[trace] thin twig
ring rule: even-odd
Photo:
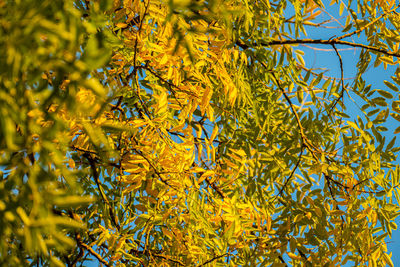
[[[111,205],[107,197],[104,193],[102,188],[100,184],[99,175],[96,167],[94,158],[92,158],[91,154],[84,154],[84,155],[89,162],[92,172],[95,182],[98,188],[100,194],[103,200],[108,207],[109,212],[112,220],[111,220],[116,228],[119,230],[120,230],[120,226],[114,213],[113,207]]]
[[[308,259],[306,255],[298,248],[297,249],[298,251],[301,256],[307,263],[311,263]]]
[[[300,134],[302,141],[302,146],[304,145],[311,152],[314,159],[318,161],[318,157],[316,156],[314,152],[319,150],[312,143],[307,137],[305,133],[304,132],[304,128],[301,123],[300,117],[295,109],[293,104],[291,100],[285,92],[276,76],[274,72],[271,72],[273,78],[278,87],[282,93],[284,97],[288,103],[293,114],[294,114],[300,133]],[[261,62],[262,66],[268,70],[268,69],[264,62]]]
[[[144,66],[140,66],[140,68],[142,68],[148,71],[162,82],[166,84],[170,87],[172,93],[174,94],[177,92],[173,90],[172,87],[191,96],[195,97],[199,97],[197,95],[190,91],[184,90],[182,89],[178,86],[170,82],[162,77],[153,70],[151,68]]]
[[[302,144],[301,149],[300,154],[299,154],[297,162],[294,168],[293,168],[291,173],[281,188],[278,193],[275,197],[274,200],[279,196],[281,196],[281,195],[293,176],[299,165],[301,161],[304,149],[304,147]]]
[[[200,265],[199,266],[199,267],[204,266],[218,259],[226,256],[230,254],[226,253],[225,254],[219,255],[212,258],[208,260]]]
[[[343,27],[335,26],[326,26],[323,24],[327,24],[332,22],[334,20],[330,19],[328,20],[326,20],[319,23],[315,23],[308,21],[306,21],[302,23],[304,26],[308,26],[321,28],[334,29],[341,28]],[[290,23],[295,24],[296,22],[292,20],[286,20],[285,23]]]
[[[168,256],[167,256],[160,254],[152,254],[150,250],[140,251],[135,249],[131,249],[131,253],[132,252],[136,254],[139,254],[149,256],[149,255],[152,256],[166,260],[170,261],[177,264],[181,266],[185,266],[186,265],[179,260],[171,258]]]
[[[129,74],[125,79],[129,81],[132,77],[134,75],[136,75],[137,68],[136,64],[137,50],[138,42],[142,28],[144,19],[145,19],[150,2],[150,0],[148,0],[148,2],[145,8],[143,16],[140,21],[136,35],[135,43],[134,47],[133,64],[134,67],[132,73]]]
[[[342,58],[337,49],[335,45],[336,44],[332,44],[333,49],[335,50],[336,54],[338,57],[340,66],[341,74],[340,82],[341,84],[341,88],[342,88],[339,96],[333,103],[328,113],[328,117],[331,113],[335,108],[337,104],[343,97],[345,89],[344,84],[344,74],[343,63]]]
[[[281,255],[278,255],[278,258],[281,262],[282,263],[287,267],[288,266]]]
[[[110,267],[113,265],[110,265],[107,261],[103,259],[101,255],[99,254],[91,247],[82,241],[80,235],[76,233],[75,238],[79,247],[81,247],[85,249],[92,255],[96,258],[97,258],[97,260],[103,264],[108,267]]]
[[[335,50],[333,49],[326,49],[314,47],[310,46],[306,44],[304,44],[300,45],[316,51],[331,52]],[[354,50],[357,48],[344,48],[340,49],[336,49],[339,51],[347,51]]]
[[[382,18],[390,13],[391,13],[394,11],[399,7],[400,7],[400,4],[398,5],[392,9],[385,12],[375,19],[370,22],[364,26],[354,31],[343,35],[334,39],[339,40],[340,40],[354,35],[359,33],[363,31],[370,26],[374,24]]]
[[[327,182],[328,189],[331,196],[333,200],[337,203],[337,202],[335,195],[333,193],[332,188],[330,182],[331,179],[330,176],[325,173],[323,173],[324,177]],[[341,225],[341,229],[343,233],[344,225],[345,221],[343,215],[340,215],[341,221],[342,221]],[[343,235],[341,235],[340,238],[340,246],[342,249],[343,243]],[[341,210],[339,207],[340,206],[336,204],[335,207],[338,211],[342,211]]]

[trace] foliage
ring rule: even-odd
[[[392,265],[385,241],[396,228],[395,219],[398,215],[400,169],[396,164],[395,137],[386,145],[384,123],[390,118],[400,121],[398,93],[399,73],[397,66],[399,34],[395,1],[331,1],[331,6],[318,0],[267,1],[225,0],[196,1],[188,0],[60,1],[4,1],[0,2],[0,56],[2,62],[0,76],[0,155],[2,175],[0,185],[0,265],[75,265],[93,260],[108,266],[235,266],[239,265],[252,266],[341,266],[345,264],[380,266]],[[307,68],[302,44],[328,46],[336,56],[341,73],[339,78],[329,77],[321,70]],[[321,15],[336,8],[345,21],[341,35],[326,39],[307,39],[307,30],[314,28],[324,32],[332,22],[321,20]],[[346,81],[339,45],[361,49],[355,79],[350,83]],[[372,89],[363,77],[370,66],[376,68],[381,64],[393,72],[393,82],[385,81],[387,88]],[[345,101],[356,99],[362,116],[353,116]]]

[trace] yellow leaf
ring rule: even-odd
[[[68,161],[69,165],[69,167],[74,169],[75,167],[75,162],[71,157]]]
[[[171,231],[170,232],[167,228],[163,227],[162,226],[162,231],[164,235],[168,237],[169,239],[173,240],[175,239],[174,236]]]
[[[296,223],[302,220],[304,216],[302,215],[304,214],[299,214],[295,216],[294,221]]]
[[[148,122],[140,119],[136,119],[135,121],[134,119],[131,123],[133,126],[138,128],[143,126],[147,124],[148,124]]]
[[[218,127],[219,126],[215,125],[209,141],[210,141],[211,144],[213,142],[215,138],[218,133]]]
[[[120,22],[121,23],[118,23],[117,22],[116,27],[121,28],[125,28],[129,25],[128,24]]]
[[[206,170],[208,171],[204,172],[198,180],[197,183],[199,184],[205,180],[207,178],[214,175],[216,173],[212,170]]]
[[[319,207],[315,207],[315,210],[314,210],[318,217],[322,217],[322,212],[320,208]]]
[[[301,260],[301,257],[294,254],[295,253],[287,252],[288,256],[293,259],[296,260]]]
[[[345,214],[345,212],[341,210],[333,210],[335,211],[331,211],[330,215],[331,213],[331,215],[340,216]]]

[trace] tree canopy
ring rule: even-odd
[[[386,244],[396,226],[395,220],[399,213],[399,168],[396,162],[399,148],[387,126],[387,121],[400,121],[400,71],[398,67],[400,32],[396,1],[242,0],[97,0],[69,1],[3,0],[0,4],[0,242],[0,266],[83,266],[92,261],[107,266],[339,266],[346,265],[393,266]],[[305,48],[331,49],[337,60],[328,64],[340,70],[338,77],[332,77],[325,70],[306,63]],[[375,89],[366,79],[367,70],[381,65],[391,73],[391,79]],[[356,76],[346,80],[341,48],[353,48],[357,51]],[[306,34],[317,30],[325,38],[312,39]],[[329,36],[331,28],[337,28],[336,35]],[[354,106],[358,107],[358,116],[354,115]]]

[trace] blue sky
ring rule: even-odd
[[[307,48],[303,49],[306,53],[304,58],[307,66],[311,67],[314,62],[316,62],[314,67],[321,67],[331,70],[325,74],[335,77],[340,77],[340,69],[337,56],[333,50],[326,46],[325,47],[320,45],[321,46],[312,46],[319,48],[332,50],[333,51],[318,51]],[[370,68],[365,75],[366,82],[372,85],[372,88],[379,88],[383,90],[389,90],[383,82],[384,80],[391,81],[390,77],[394,72],[394,68],[389,66],[387,70],[385,70],[382,65],[377,68]],[[342,57],[344,70],[344,78],[350,78],[354,77],[357,69],[356,66],[358,59],[360,49],[354,50],[345,50],[339,51]],[[391,240],[387,239],[389,252],[393,252],[392,259],[394,266],[400,266],[400,254],[395,252],[400,250],[400,231],[398,230],[392,232],[394,233]],[[362,115],[357,104],[357,96],[351,95],[356,99],[356,104],[346,96],[343,98],[347,107],[347,114],[350,114],[354,119],[358,115]],[[399,126],[399,122],[391,118],[388,118],[388,122],[384,124],[389,130],[383,135],[387,137],[387,142],[393,138],[393,131]],[[394,94],[394,100],[399,99],[398,94]],[[400,146],[399,138],[397,139],[396,146]],[[398,225],[400,222],[400,217],[396,221]],[[337,49],[347,48],[338,46]],[[396,163],[400,164],[400,159],[398,159]],[[346,80],[346,82],[352,82],[352,80]]]
[[[307,67],[320,68],[325,68],[329,70],[326,75],[340,78],[340,69],[339,60],[335,52],[331,46],[327,45],[311,45],[310,47],[298,47],[306,53],[304,57]],[[391,90],[384,84],[384,80],[391,81],[391,77],[394,73],[396,67],[390,66],[385,70],[382,64],[375,69],[372,65],[363,76],[367,84],[371,84],[373,89]],[[337,46],[343,61],[345,83],[352,84],[353,79],[349,79],[355,76],[357,69],[356,65],[358,61],[361,49],[354,49],[344,46]],[[392,233],[392,239],[387,239],[388,248],[388,252],[392,252],[392,260],[395,266],[400,266],[400,254],[395,252],[400,251],[400,233],[399,229]],[[337,36],[343,35],[340,29],[317,29],[310,27],[306,27],[308,34],[307,38],[316,39],[329,39],[336,35]],[[347,107],[347,114],[350,114],[354,119],[358,115],[362,114],[358,106],[358,99],[353,93],[352,96],[355,101],[351,101],[345,94],[344,100]],[[389,117],[387,122],[383,125],[389,129],[382,135],[386,137],[388,143],[394,136],[393,131],[399,126],[399,122]],[[362,43],[366,43],[362,35],[361,38],[347,38],[346,41],[353,41]],[[394,100],[399,100],[399,93],[395,93],[391,91],[394,96]],[[336,13],[337,9],[330,7],[328,11]],[[328,16],[323,14],[321,20],[328,19]],[[395,146],[400,146],[399,138],[396,142]],[[396,221],[398,226],[400,222],[400,217]],[[399,157],[396,162],[398,165],[400,162]],[[363,106],[363,101],[359,101],[362,103]]]

